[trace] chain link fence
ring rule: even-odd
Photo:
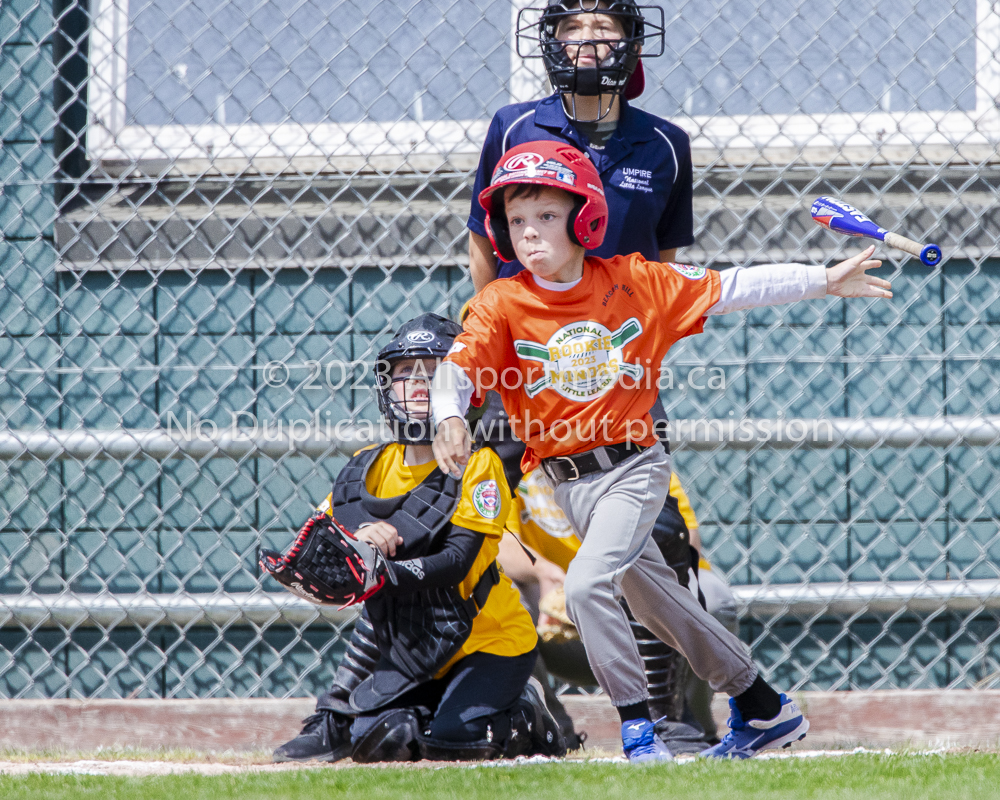
[[[466,273],[471,175],[491,116],[501,106],[548,92],[538,62],[518,58],[512,33],[522,0],[325,0],[3,0],[0,10],[0,694],[7,697],[201,697],[314,695],[329,683],[351,615],[306,607],[259,577],[256,552],[285,544],[355,447],[380,433],[368,366],[391,329],[424,310],[454,315],[473,290]],[[698,513],[708,556],[736,588],[745,638],[768,676],[787,689],[1000,686],[1000,416],[1000,156],[1000,4],[993,0],[829,0],[665,0],[666,53],[645,63],[648,89],[636,103],[681,125],[692,137],[697,242],[681,258],[714,266],[799,260],[828,262],[858,248],[812,224],[807,208],[817,194],[840,195],[891,229],[943,246],[946,263],[932,270],[891,250],[881,253],[896,290],[893,302],[817,302],[720,318],[671,353],[665,398],[674,423],[676,463]]]

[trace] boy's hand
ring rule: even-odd
[[[456,478],[462,478],[463,468],[468,462],[471,450],[471,441],[464,420],[458,417],[449,417],[439,424],[432,445],[432,449],[438,465],[442,471]]]
[[[827,294],[842,297],[869,297],[892,298],[891,285],[889,281],[865,274],[867,270],[877,268],[883,263],[879,260],[868,260],[875,250],[874,244],[857,255],[827,269]]]
[[[397,546],[403,544],[403,540],[394,526],[383,521],[379,521],[362,527],[355,534],[356,539],[367,543],[376,548],[385,556],[395,557]]]

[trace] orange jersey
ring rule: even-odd
[[[478,392],[498,389],[516,434],[528,446],[521,465],[524,473],[536,468],[542,458],[579,453],[598,446],[631,440],[649,446],[656,441],[648,411],[657,397],[661,362],[673,342],[703,330],[705,312],[720,300],[719,272],[684,265],[649,262],[637,254],[607,259],[585,258],[582,280],[568,291],[551,291],[538,286],[527,269],[513,277],[492,282],[471,302],[464,328],[447,358],[466,371]]]

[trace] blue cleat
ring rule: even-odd
[[[730,699],[731,714],[728,723],[730,731],[719,744],[700,752],[700,756],[710,758],[729,758],[744,759],[752,757],[764,749],[782,747],[804,738],[809,728],[809,724],[796,703],[785,695],[781,694],[781,711],[777,716],[769,720],[751,720],[745,723],[734,701]]]
[[[673,755],[656,733],[653,722],[645,719],[634,719],[622,723],[622,736],[624,753],[630,763],[655,762],[673,761]]]

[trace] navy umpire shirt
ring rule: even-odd
[[[621,102],[621,115],[615,132],[602,148],[593,148],[566,116],[558,94],[536,101],[510,105],[499,110],[492,120],[481,155],[473,191],[472,208],[466,227],[486,238],[485,212],[478,201],[479,194],[490,182],[494,170],[504,152],[517,145],[536,140],[565,141],[586,153],[596,166],[601,176],[609,209],[609,225],[602,245],[586,254],[603,258],[639,252],[648,260],[658,261],[660,250],[693,245],[692,168],[689,137],[682,129],[663,119]],[[498,278],[511,277],[524,268],[516,260],[507,264],[498,260]]]

